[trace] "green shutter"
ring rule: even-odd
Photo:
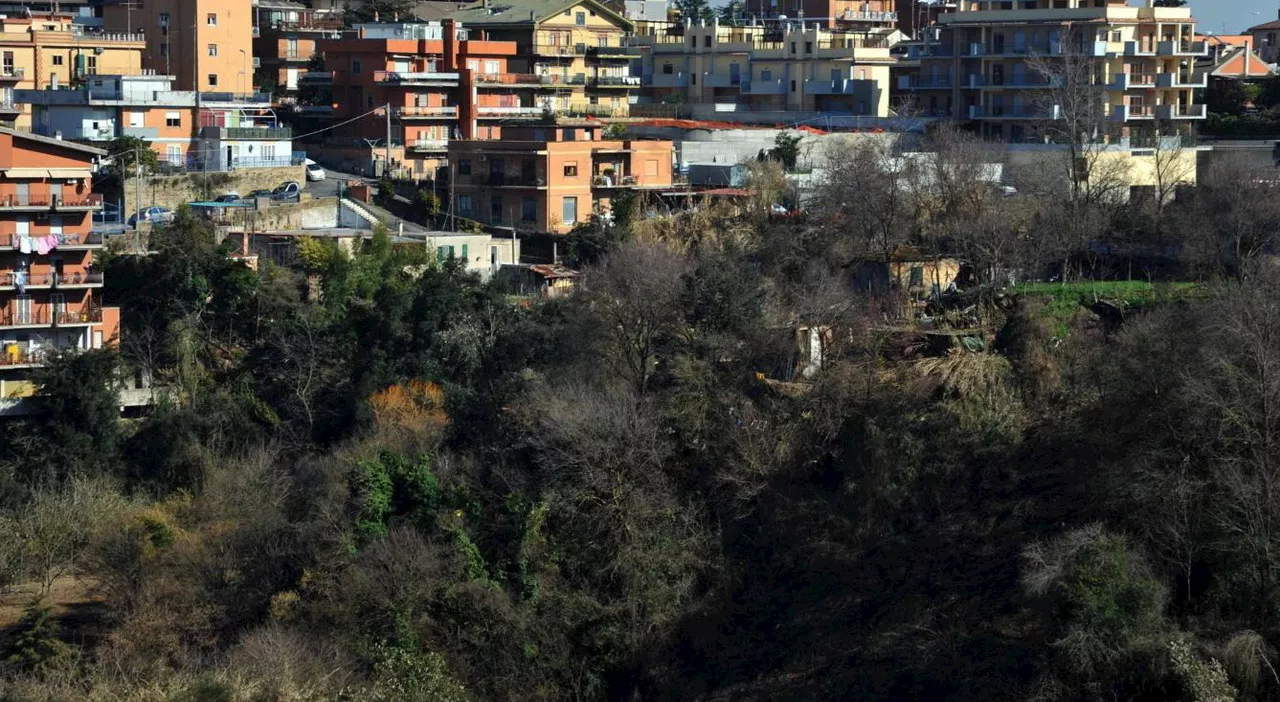
[[[464,261],[469,261],[468,252],[468,245],[464,243],[461,247],[462,251],[462,257]]]
[[[448,247],[442,246],[437,246],[437,261],[444,261],[447,257],[448,253],[447,251]]]

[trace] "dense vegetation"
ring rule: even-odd
[[[752,198],[679,216],[585,223],[571,238],[586,275],[575,296],[524,304],[413,247],[396,247],[381,233],[352,257],[318,240],[300,244],[301,270],[243,266],[187,213],[153,236],[151,255],[111,258],[108,295],[126,311],[120,351],[64,356],[41,372],[40,416],[5,426],[0,583],[12,612],[0,642],[0,700],[600,700],[777,699],[1280,700],[1280,624],[1280,372],[1280,272],[1267,262],[1280,212],[1256,186],[1223,172],[1177,200],[1117,203],[1097,189],[1024,185],[1010,198],[963,171],[981,162],[968,139],[942,134],[936,164],[886,171],[885,152],[869,144],[838,153],[807,218],[771,214],[784,189],[776,163],[752,166]],[[851,271],[908,245],[973,264],[966,290],[931,304],[921,324],[897,290],[853,291]],[[116,374],[149,377],[166,390],[145,416],[119,420],[111,385]],[[986,351],[929,352],[925,335],[950,328],[984,338]],[[824,330],[823,365],[805,368],[793,340],[799,326]],[[1155,285],[1080,283],[1135,269]],[[1004,284],[1029,277],[1058,280],[1009,293]]]

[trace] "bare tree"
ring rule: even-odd
[[[894,249],[908,239],[914,222],[910,183],[916,174],[914,162],[898,158],[889,142],[876,138],[860,138],[856,140],[828,144],[825,156],[825,177],[819,182],[815,195],[815,212],[823,226],[836,238],[837,253],[850,263],[871,259],[883,261],[889,259]]]

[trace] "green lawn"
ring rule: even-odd
[[[1129,308],[1136,308],[1155,302],[1176,301],[1189,299],[1202,289],[1198,284],[1186,282],[1153,283],[1146,281],[1129,280],[1125,281],[1086,281],[1067,283],[1028,283],[1015,286],[1007,291],[1012,294],[1051,298],[1043,312],[1044,317],[1053,321],[1058,336],[1066,335],[1070,320],[1082,310],[1082,302],[1086,305],[1099,301],[1107,301]]]

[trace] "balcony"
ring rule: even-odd
[[[758,79],[760,80],[743,80],[741,87],[742,94],[761,95],[786,95],[786,86],[781,79],[771,80]]]
[[[721,74],[709,73],[703,75],[701,79],[702,86],[710,88],[735,88],[740,86],[742,79],[741,74]]]
[[[101,194],[89,194],[88,196],[63,199],[46,195],[23,197],[12,195],[0,198],[0,210],[12,212],[92,212],[102,208],[103,199]],[[9,244],[11,248],[16,248],[18,243],[17,234],[10,235]],[[64,235],[69,242],[79,243],[81,235]]]
[[[526,74],[491,73],[487,74],[474,74],[474,81],[482,87],[548,87],[584,85],[588,82],[585,74],[577,74],[571,75],[544,73]]]
[[[1108,87],[1112,90],[1118,91],[1122,91],[1134,89],[1147,89],[1156,87],[1157,82],[1155,74],[1145,73],[1120,73],[1115,75],[1112,82]]]
[[[157,139],[159,135],[159,128],[131,127],[124,127],[121,129],[123,136],[137,138],[149,141]]]
[[[1148,57],[1156,55],[1155,46],[1150,42],[1128,41],[1124,42],[1123,55],[1127,57]]]
[[[639,184],[637,178],[631,175],[616,176],[606,175],[597,175],[592,177],[592,186],[596,188],[623,188],[634,187]]]
[[[953,83],[950,77],[945,76],[935,77],[916,77],[914,80],[908,77],[902,76],[898,87],[903,90],[920,90],[943,89],[949,89],[953,87]]]
[[[430,119],[453,118],[457,117],[458,113],[458,106],[407,106],[393,108],[393,115],[401,119]]]
[[[1203,89],[1208,87],[1208,73],[1204,71],[1186,71],[1182,72],[1157,74],[1157,87],[1164,88]]]
[[[418,139],[407,143],[410,150],[421,152],[438,152],[447,151],[448,143],[448,139]]]
[[[616,88],[620,89],[639,88],[641,84],[641,78],[632,76],[597,76],[590,79],[588,85],[593,88],[598,89]]]
[[[535,175],[521,174],[516,175],[499,173],[490,173],[483,182],[490,187],[505,188],[545,188],[547,184],[546,180]]]
[[[908,48],[907,58],[913,60],[927,58],[950,58],[953,54],[953,50],[951,46],[934,45],[910,45]]]
[[[263,141],[290,140],[293,136],[291,127],[230,127],[206,126],[201,129],[202,138],[225,140],[254,140]]]
[[[1148,105],[1113,105],[1112,120],[1123,122],[1139,120],[1151,120],[1155,118],[1155,109]]]
[[[313,18],[300,21],[273,20],[269,28],[274,31],[283,32],[292,32],[297,31],[332,32],[344,30],[344,23],[340,20],[326,20]]]
[[[325,85],[332,85],[334,78],[333,72],[315,71],[306,71],[299,78],[300,83],[304,84],[320,86]]]
[[[477,111],[479,117],[502,118],[540,118],[544,113],[544,108],[540,106],[478,106]]]
[[[63,307],[46,304],[33,304],[28,306],[20,307],[12,305],[0,312],[0,327],[9,328],[64,326],[86,326],[103,323],[102,308],[95,307],[83,310],[68,310]]]
[[[0,273],[0,290],[15,290],[20,287],[26,290],[65,289],[84,289],[101,287],[104,283],[104,274],[100,272],[85,272],[61,275],[53,273],[35,275],[29,274],[20,275],[14,272]]]
[[[1162,41],[1157,44],[1156,53],[1161,56],[1207,56],[1209,52],[1207,42],[1203,41]]]
[[[532,54],[540,56],[553,56],[562,57],[585,56],[588,50],[588,46],[584,43],[567,45],[557,44],[535,44],[532,48]]]
[[[628,60],[636,58],[640,56],[640,52],[637,48],[617,46],[596,46],[587,48],[586,53],[587,58]]]
[[[1205,119],[1207,115],[1205,104],[1193,104],[1187,105],[1173,104],[1157,105],[1156,112],[1156,116],[1160,119],[1164,120],[1187,119]]]
[[[895,23],[898,21],[898,12],[892,12],[857,11],[848,9],[841,13],[834,18],[841,21],[860,22]]]
[[[25,68],[16,68],[12,66],[5,66],[0,71],[0,83],[17,83],[25,78]]]
[[[411,86],[430,86],[449,87],[456,86],[459,79],[459,74],[455,72],[409,72],[375,71],[373,77],[375,84],[386,85]]]
[[[101,233],[92,232],[80,234],[62,234],[62,241],[54,250],[82,250],[100,248],[104,245],[104,238]],[[22,235],[14,234],[0,239],[0,249],[20,250]],[[49,208],[46,204],[45,209]]]
[[[646,76],[642,79],[642,85],[655,88],[681,88],[688,87],[689,83],[689,77],[687,73],[679,72],[673,73],[657,73]]]
[[[850,79],[827,80],[807,79],[804,88],[806,93],[812,95],[851,95],[855,93],[860,82],[865,83],[867,82]]]

